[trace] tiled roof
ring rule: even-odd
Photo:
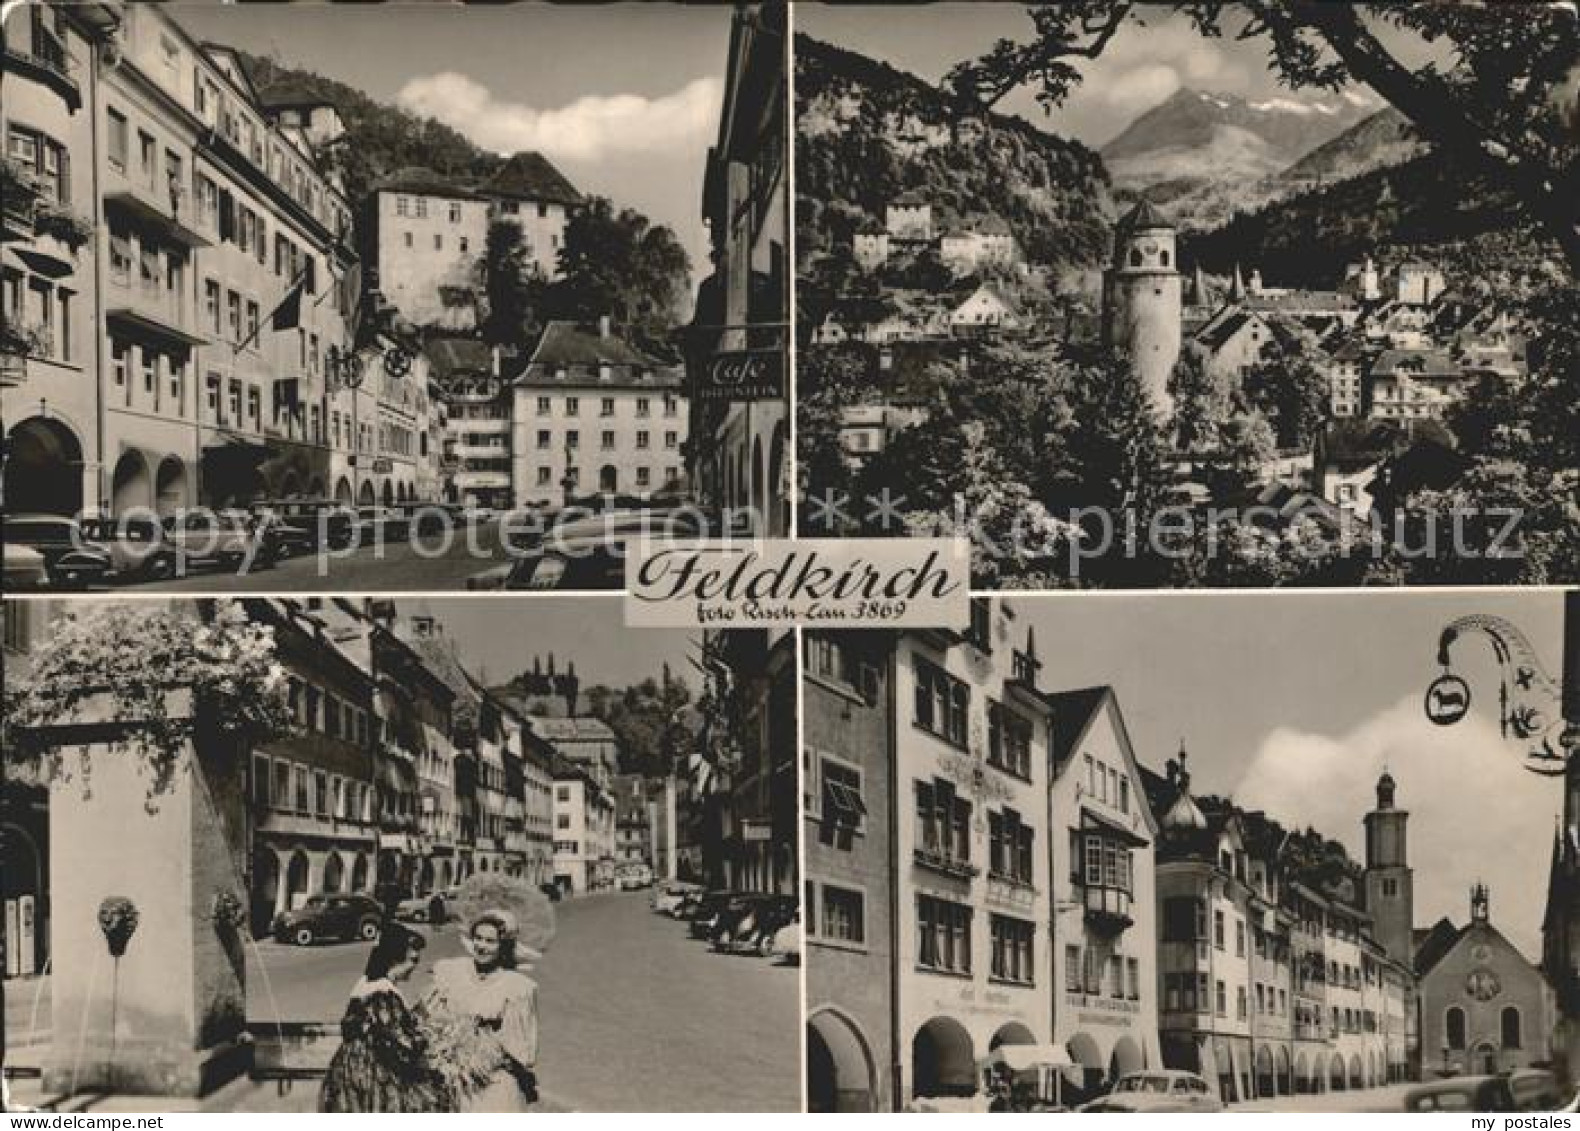
[[[1397,368],[1425,376],[1445,376],[1456,377],[1463,376],[1464,372],[1446,352],[1433,349],[1387,349],[1382,352],[1372,367],[1373,375],[1392,374]]]
[[[498,172],[477,187],[481,195],[537,202],[556,203],[572,206],[582,203],[582,196],[569,180],[542,155],[535,152],[523,151],[511,156]]]
[[[569,321],[554,321],[546,328],[517,384],[531,386],[586,386],[594,384],[664,388],[681,386],[680,373],[612,334],[605,338],[595,331],[588,331]],[[605,365],[622,368],[627,372],[613,374],[611,381],[601,382],[585,372]],[[640,371],[650,371],[651,378],[641,380]]]
[[[1261,294],[1249,295],[1244,301],[1247,308],[1259,310],[1294,312],[1313,310],[1349,310],[1357,305],[1351,296],[1332,291],[1296,290],[1283,294]]]
[[[1123,231],[1154,229],[1172,229],[1173,225],[1163,215],[1147,198],[1143,199],[1119,221],[1118,228]]]
[[[1077,745],[1097,711],[1112,691],[1106,684],[1082,689],[1046,694],[1041,696],[1051,709],[1053,720],[1051,745],[1055,766],[1062,767],[1074,753]]]
[[[425,167],[417,166],[408,166],[397,170],[376,181],[372,188],[373,193],[392,192],[445,197],[466,200],[480,200],[477,194],[461,183]]]

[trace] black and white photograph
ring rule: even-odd
[[[1237,587],[1387,584],[1556,584],[1580,579],[1576,268],[1580,265],[1580,14],[1566,4],[1076,3],[929,4],[898,15],[889,5],[795,5],[798,499],[801,537],[957,535],[972,539],[976,585],[990,589]]]
[[[1386,1112],[1555,1110],[1572,1099],[1580,1007],[1576,924],[1580,911],[1580,775],[1573,761],[1580,713],[1580,593],[1533,592],[1058,596],[979,599],[968,632],[807,632],[803,689],[807,1094],[810,1111]]]
[[[625,629],[619,598],[411,599],[365,596],[5,601],[5,772],[0,788],[4,1072],[10,1105],[60,1112],[181,1111],[364,1112],[793,1111],[801,1110],[796,636],[789,632]]]
[[[4,18],[4,213],[0,340],[5,588],[215,592],[620,589],[628,542],[737,533],[779,537],[789,532],[787,12],[784,4],[247,5],[106,3],[10,4]]]

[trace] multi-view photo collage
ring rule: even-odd
[[[0,827],[0,1080],[8,1113],[1091,1112],[1563,1112],[1580,1088],[1580,658],[1580,15],[1564,4],[698,3],[329,4],[29,0],[0,14],[0,540],[4,554]],[[957,616],[899,596],[882,579],[951,571]],[[640,568],[659,548],[691,559],[666,597]],[[865,577],[855,617],[829,613]]]

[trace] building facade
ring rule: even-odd
[[[702,205],[712,248],[713,272],[700,286],[686,354],[691,440],[684,463],[697,501],[715,512],[751,513],[764,537],[784,537],[789,532],[789,228],[786,82],[788,49],[785,5],[738,4],[732,25],[718,137],[709,155]],[[713,380],[720,367],[740,373],[742,364],[767,377],[766,387],[743,394]]]
[[[810,1111],[894,1111],[894,1074],[902,1066],[895,1038],[895,928],[892,857],[896,799],[893,793],[894,707],[891,698],[893,645],[889,633],[846,632],[805,634],[801,691],[803,707],[802,808],[805,867],[802,920],[806,938],[806,1087]]]
[[[556,504],[597,493],[647,496],[679,489],[688,421],[680,373],[618,338],[605,317],[594,332],[567,322],[550,322],[515,384],[510,451],[512,492],[515,505]]]
[[[1182,345],[1183,281],[1178,269],[1175,228],[1145,199],[1121,220],[1115,232],[1113,258],[1104,275],[1103,308],[1104,342],[1126,354],[1139,383],[1156,411],[1167,414],[1173,405],[1170,382]]]

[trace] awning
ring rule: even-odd
[[[274,454],[270,446],[254,438],[223,428],[210,429],[209,442],[205,442],[203,448],[205,453],[215,452],[230,455],[247,455],[261,460],[266,459]]]
[[[1112,819],[1083,806],[1081,814],[1083,831],[1095,831],[1103,833],[1134,847],[1146,847],[1150,842]]]

